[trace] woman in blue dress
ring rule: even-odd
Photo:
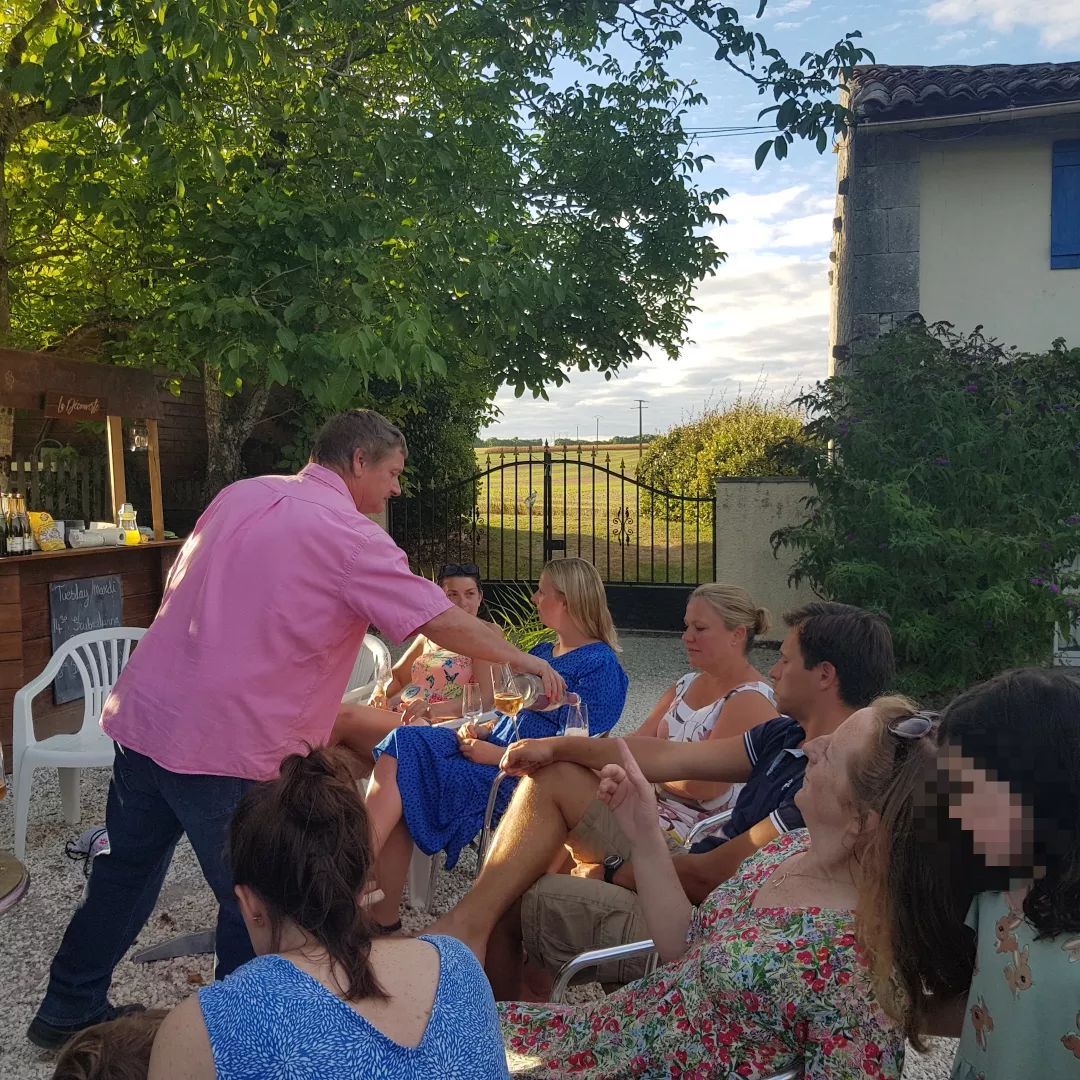
[[[319,748],[284,759],[278,780],[254,786],[241,800],[230,827],[229,853],[240,909],[257,956],[224,979],[180,1004],[163,1022],[151,1052],[148,1080],[356,1080],[428,1080],[433,1077],[487,1080],[508,1080],[508,1071],[493,996],[481,966],[467,947],[451,938],[431,935],[415,939],[376,938],[361,898],[371,870],[370,829],[347,751]]]
[[[440,727],[408,726],[395,729],[374,751],[377,761],[366,800],[377,854],[376,879],[385,898],[373,908],[373,917],[387,930],[397,929],[401,896],[414,843],[427,855],[446,850],[448,868],[455,864],[461,850],[480,832],[490,792],[505,747],[517,738],[541,738],[561,734],[567,710],[558,706],[546,711],[522,710],[515,721],[504,715],[492,724],[465,725],[456,732]],[[542,623],[556,631],[557,642],[541,644],[531,651],[549,661],[588,708],[589,735],[605,734],[619,720],[625,701],[628,679],[616,656],[618,644],[601,578],[593,565],[584,559],[570,558],[550,561],[541,573],[534,599]],[[510,800],[516,781],[507,780],[502,785],[495,814],[500,815]]]

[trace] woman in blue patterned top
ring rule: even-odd
[[[546,711],[522,710],[516,720],[504,716],[494,723],[463,726],[458,732],[442,728],[408,726],[396,729],[374,751],[377,761],[366,800],[377,852],[376,879],[385,898],[372,909],[374,917],[387,929],[396,929],[402,892],[414,843],[428,855],[445,849],[449,868],[456,863],[459,852],[480,832],[489,795],[505,747],[516,738],[539,738],[561,734],[567,709],[555,707]],[[541,644],[531,651],[549,661],[565,680],[568,691],[578,695],[588,709],[589,735],[604,734],[617,723],[625,702],[628,679],[617,658],[618,643],[600,576],[593,564],[575,557],[550,561],[542,571],[534,600],[542,623],[556,631],[557,642]],[[496,811],[500,815],[510,800],[516,781],[503,782]]]
[[[345,751],[315,748],[308,756],[287,756],[277,780],[254,787],[240,803],[230,828],[229,851],[240,908],[258,957],[181,1004],[165,1019],[153,1047],[149,1080],[260,1080],[286,1076],[293,1080],[429,1080],[433,1077],[508,1078],[508,1072],[492,993],[480,965],[466,947],[448,936],[372,940],[372,926],[359,901],[372,868],[368,819]]]

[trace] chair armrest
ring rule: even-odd
[[[708,816],[695,824],[691,829],[683,845],[684,849],[689,851],[695,843],[714,832],[729,821],[733,815],[733,809],[728,809]]]
[[[13,768],[17,768],[20,748],[24,750],[38,741],[35,736],[32,712],[34,698],[48,687],[54,681],[64,663],[70,655],[70,651],[61,648],[51,658],[41,673],[15,692],[13,704]]]
[[[580,954],[564,964],[557,974],[551,993],[551,1002],[556,1003],[561,1001],[571,981],[581,972],[608,962],[635,958],[655,953],[654,941],[650,939],[587,951]]]
[[[372,681],[352,690],[346,691],[341,700],[341,704],[351,704],[368,705],[376,688],[376,684]]]

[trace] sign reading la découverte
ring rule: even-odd
[[[75,394],[57,391],[46,391],[44,398],[44,414],[47,418],[85,420],[103,420],[107,416],[106,401],[103,397]]]

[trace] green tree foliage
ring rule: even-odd
[[[637,468],[637,479],[655,489],[680,495],[713,498],[719,477],[794,475],[795,467],[777,462],[774,451],[787,439],[801,437],[803,420],[794,410],[755,398],[739,398],[731,406],[711,408],[694,421],[675,427],[652,441],[643,453]],[[678,500],[645,492],[642,506],[659,517],[692,522],[699,516],[702,524],[713,522],[714,509],[711,503],[695,507]]]
[[[605,0],[489,0],[476,4],[349,0],[152,0],[144,5],[100,0],[16,0],[3,15],[0,85],[0,271],[19,253],[10,283],[0,272],[0,334],[12,286],[10,340],[32,347],[54,342],[87,321],[123,328],[113,356],[202,374],[206,386],[211,489],[239,475],[241,446],[263,413],[271,387],[291,384],[319,410],[339,408],[363,399],[375,381],[415,390],[448,376],[542,395],[576,368],[613,374],[648,350],[674,355],[684,341],[694,287],[723,257],[705,231],[722,220],[714,208],[724,192],[696,184],[705,159],[692,152],[682,121],[701,95],[664,66],[685,31],[711,37],[719,60],[741,67],[778,102],[776,152],[796,135],[823,144],[845,119],[832,97],[838,80],[866,54],[848,37],[793,68],[731,9],[698,0],[661,0],[647,9]],[[582,75],[570,85],[555,85],[552,67],[570,62]]]
[[[1047,354],[1031,355],[1006,350],[977,332],[961,337],[949,326],[915,323],[892,333],[801,400],[814,418],[808,429],[811,440],[790,448],[789,460],[816,486],[806,522],[774,535],[774,543],[795,549],[794,577],[826,596],[889,614],[907,689],[917,694],[951,692],[1009,667],[1048,661],[1055,626],[1074,614],[1078,602],[1066,592],[1079,578],[1067,569],[1080,554],[1080,355],[1057,340]]]

